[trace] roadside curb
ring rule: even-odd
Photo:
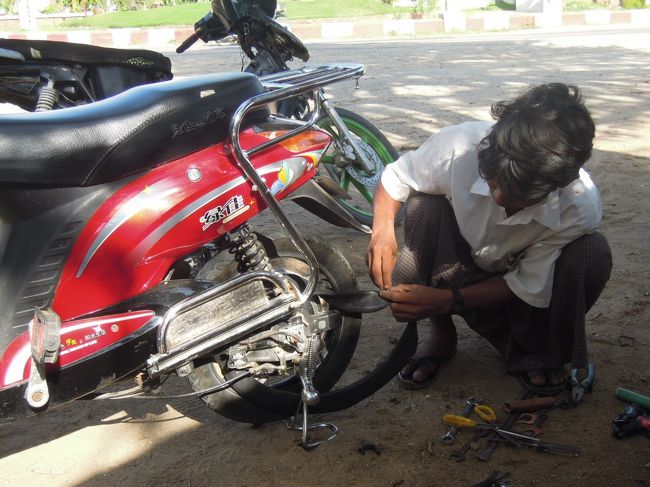
[[[443,33],[464,32],[497,31],[568,26],[617,25],[650,26],[650,9],[617,11],[603,10],[590,10],[575,12],[526,13],[500,11],[477,13],[467,13],[460,11],[445,12],[436,18],[416,19],[390,19],[342,21],[299,21],[291,22],[291,31],[303,40],[327,40],[399,38],[434,35]],[[194,32],[192,26],[179,28],[134,28],[98,30],[42,31],[24,31],[0,32],[1,38],[61,41],[112,47],[153,46],[178,45]]]

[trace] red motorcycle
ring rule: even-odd
[[[173,77],[170,59],[160,53],[139,49],[118,49],[54,41],[10,39],[0,39],[0,103],[10,103],[28,111],[46,111],[86,105],[113,96],[135,86],[169,80]],[[332,135],[333,143],[321,162],[321,170],[337,200],[361,223],[371,225],[374,190],[385,165],[397,159],[398,153],[382,133],[370,122],[356,113],[334,106],[323,92],[315,100],[322,112],[316,123]],[[276,0],[212,0],[210,11],[194,25],[195,32],[177,48],[177,52],[182,52],[199,40],[206,42],[219,42],[226,38],[235,39],[245,57],[250,60],[244,71],[263,77],[291,70],[289,63],[295,60],[307,61],[310,55],[306,46],[292,33],[274,19],[277,5]],[[274,110],[286,118],[306,119],[314,102],[304,96],[298,95],[280,101]]]
[[[313,124],[319,117],[318,103],[307,121],[270,115],[269,108],[300,94],[317,99],[326,85],[363,75],[362,65],[326,65],[279,73],[262,79],[250,73],[211,75],[139,86],[102,101],[70,109],[0,116],[0,411],[2,416],[38,412],[77,398],[149,397],[158,394],[170,374],[186,377],[193,391],[213,410],[235,420],[256,423],[280,420],[302,410],[302,443],[307,449],[319,443],[308,438],[309,429],[322,426],[336,433],[333,424],[308,425],[308,414],[345,409],[381,388],[413,353],[417,340],[414,324],[408,326],[389,357],[359,381],[339,389],[334,387],[353,357],[363,314],[385,306],[375,292],[358,292],[357,281],[345,257],[322,239],[310,239],[297,230],[277,201],[291,199],[328,222],[368,232],[318,183],[317,168],[333,137]],[[284,238],[254,232],[254,217],[268,208],[285,234]],[[102,388],[119,382],[128,384],[120,391],[102,392]]]

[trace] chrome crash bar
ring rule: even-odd
[[[247,100],[235,111],[230,124],[230,137],[234,156],[242,169],[276,217],[307,262],[310,268],[310,275],[305,289],[300,292],[298,305],[304,304],[315,290],[318,280],[318,263],[312,251],[283,211],[263,179],[257,172],[250,160],[251,156],[311,128],[320,115],[319,97],[321,88],[330,84],[349,79],[357,79],[365,73],[365,66],[358,64],[325,64],[327,65],[311,66],[269,75],[259,78],[267,91]],[[267,104],[310,92],[312,93],[315,107],[308,121],[291,120],[298,126],[274,139],[245,150],[240,145],[240,128],[245,115],[252,110]]]
[[[161,352],[150,357],[147,362],[147,369],[150,377],[157,377],[180,367],[211,351],[219,349],[239,340],[269,323],[285,317],[291,313],[296,299],[295,292],[289,288],[283,275],[279,273],[263,271],[254,271],[243,274],[183,300],[172,306],[165,314],[158,330],[157,342]],[[265,304],[263,311],[259,308],[245,310],[236,316],[231,316],[217,327],[209,326],[202,330],[203,316],[210,316],[206,318],[210,323],[214,316],[210,310],[204,311],[201,307],[212,302],[221,297],[227,297],[239,292],[248,284],[266,282],[276,290]],[[170,329],[183,326],[176,323],[186,318],[187,324],[183,337],[170,347],[168,337]],[[188,326],[193,327],[194,331],[189,331]],[[186,338],[187,333],[194,336]]]

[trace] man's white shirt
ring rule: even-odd
[[[449,199],[459,225],[460,232],[471,247],[474,261],[483,270],[494,273],[502,273],[507,284],[518,297],[532,306],[549,307],[553,282],[554,264],[566,244],[583,235],[595,231],[602,219],[602,204],[599,193],[587,172],[581,168],[578,178],[566,186],[552,192],[542,201],[508,217],[504,209],[494,202],[487,183],[478,173],[478,144],[489,132],[493,122],[469,122],[448,127],[433,135],[416,150],[407,153],[385,168],[380,179],[390,197],[404,203],[413,192],[444,195]]]

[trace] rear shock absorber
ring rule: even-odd
[[[250,270],[261,270],[268,271],[272,269],[265,249],[258,239],[256,234],[252,233],[248,224],[244,224],[231,233],[232,240],[230,245],[229,252],[234,255],[234,259],[238,262],[238,272],[244,272]]]
[[[42,86],[36,106],[35,110],[36,112],[49,111],[53,109],[58,97],[58,93],[54,87],[54,81],[51,79],[49,79],[46,85]]]

